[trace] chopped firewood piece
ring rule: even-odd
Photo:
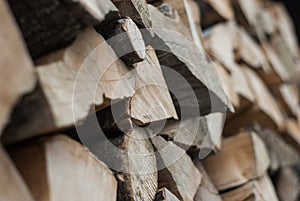
[[[179,199],[174,195],[166,188],[162,188],[162,189],[157,192],[159,193],[157,193],[154,201],[179,201]]]

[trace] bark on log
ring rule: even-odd
[[[83,200],[92,200],[90,201],[103,200],[112,201],[116,200],[117,187],[117,183],[111,171],[101,162],[85,148],[81,145],[65,136],[60,135],[56,136],[43,138],[32,142],[28,142],[20,146],[14,147],[10,152],[17,166],[33,194],[36,200],[43,201],[72,200],[76,201]]]
[[[1,31],[0,40],[2,45],[0,47],[1,56],[0,57],[1,62],[0,69],[0,82],[1,86],[0,95],[0,137],[5,126],[9,122],[11,112],[17,102],[22,95],[31,91],[34,87],[36,80],[34,73],[33,66],[32,62],[25,47],[23,40],[8,6],[4,0],[0,1],[1,25]]]
[[[20,26],[32,57],[35,58],[43,56],[66,45],[71,43],[83,28],[90,25],[91,26],[112,21],[118,18],[118,10],[109,0],[99,1],[88,1],[81,0],[77,1],[73,0],[69,0],[65,1],[61,0],[57,1],[53,0],[32,1],[28,0],[24,1],[20,0],[9,0],[9,2]]]
[[[225,139],[222,143],[222,148],[220,152],[214,155],[207,157],[204,161],[204,165],[207,172],[212,181],[215,185],[219,191],[225,190],[242,185],[252,180],[262,176],[266,171],[269,165],[269,159],[267,151],[265,146],[260,138],[253,132],[251,133],[242,133],[236,136]]]

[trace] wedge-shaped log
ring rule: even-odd
[[[0,179],[1,177],[0,187],[1,199],[5,200],[6,201],[35,201],[32,194],[31,193],[25,182],[15,166],[9,156],[1,145],[0,146],[0,158],[1,162],[0,167]]]
[[[276,90],[275,92],[280,101],[281,104],[284,108],[288,115],[293,116],[298,116],[298,112],[300,107],[299,103],[300,101],[299,97],[299,93],[297,85],[293,84],[284,83],[279,86],[278,90],[274,89]]]
[[[156,195],[155,200],[153,201],[179,201],[179,199],[174,195],[166,188],[161,188],[163,189],[160,189]]]
[[[186,154],[184,150],[176,146],[174,143],[165,141],[162,137],[156,136],[151,138],[153,144],[156,152],[157,161],[158,169],[158,178],[159,188],[167,187],[179,200],[192,201],[194,196],[196,193],[201,181],[202,175],[194,165],[190,157]],[[181,173],[184,172],[184,174]]]
[[[229,21],[233,19],[234,18],[234,14],[230,1],[226,0],[216,1],[218,0],[197,0],[201,10],[201,25],[203,28],[207,28],[211,26],[220,22]]]
[[[222,194],[222,200],[225,201],[264,201],[268,200],[277,201],[279,200],[277,196],[273,185],[270,179],[267,175],[266,175],[259,179],[260,180],[255,180],[248,183],[243,186],[231,191],[227,193]]]
[[[36,200],[45,201],[74,200],[74,201],[85,200],[92,200],[90,201],[103,200],[112,201],[116,200],[117,190],[117,183],[111,171],[101,162],[85,148],[77,142],[72,140],[65,136],[57,135],[58,136],[44,138],[15,147],[10,152],[17,166],[33,194]]]
[[[290,145],[284,141],[284,140],[279,134],[274,132],[270,130],[261,129],[257,129],[256,133],[261,137],[265,144],[269,154],[270,158],[270,167],[269,169],[274,172],[278,170],[281,167],[285,166],[292,165],[298,162],[300,158],[297,151]]]
[[[0,80],[2,88],[0,91],[0,136],[5,126],[8,123],[9,117],[14,106],[22,95],[31,91],[34,87],[36,79],[34,74],[33,65],[25,47],[19,31],[10,11],[10,9],[5,0],[0,1],[1,25],[1,30],[0,40],[2,44],[0,48],[1,54],[0,58],[1,62],[0,69]],[[16,53],[17,57],[14,56]]]
[[[97,110],[110,104],[110,100],[119,100],[127,97],[131,97],[131,109],[130,116],[143,123],[147,123],[173,117],[177,118],[175,110],[155,52],[151,47],[147,47],[146,58],[142,63],[136,63],[136,67],[131,69],[124,64],[116,55],[110,46],[106,43],[102,37],[91,28],[87,28],[78,38],[73,45],[66,49],[48,56],[39,61],[40,65],[36,69],[40,82],[40,84],[34,92],[26,97],[17,109],[11,124],[6,131],[5,142],[10,143],[40,134],[52,132],[69,127],[79,122],[84,119],[91,113],[90,109],[94,104]],[[148,110],[141,110],[140,107],[148,108]]]
[[[217,78],[217,74],[210,63],[207,60],[202,47],[197,46],[193,41],[189,40],[182,35],[180,30],[184,25],[165,16],[154,7],[149,4],[150,17],[152,21],[154,30],[156,36],[154,39],[146,38],[144,42],[151,44],[157,52],[160,63],[164,66],[163,71],[168,87],[176,97],[174,103],[177,110],[181,109],[181,113],[180,116],[196,116],[203,115],[214,112],[224,112],[227,110],[233,110],[232,106],[225,94],[224,91]]]
[[[201,173],[203,175],[201,183],[196,194],[194,198],[194,201],[207,201],[205,200],[214,201],[222,201],[218,191],[214,185],[211,181],[203,166],[203,165],[199,159],[194,159],[193,161],[195,165]]]
[[[242,133],[236,136],[224,139],[222,143],[222,148],[220,152],[214,155],[207,157],[204,161],[204,165],[207,172],[212,181],[215,185],[219,191],[228,189],[239,186],[246,183],[251,180],[255,179],[262,176],[266,171],[269,165],[269,157],[265,146],[262,140],[254,132],[250,133]]]
[[[153,148],[147,132],[141,128],[131,128],[128,132],[111,138],[96,142],[92,145],[92,149],[96,156],[107,164],[114,172],[115,176],[118,181],[118,200],[123,201],[139,201],[141,200],[150,201],[154,200],[157,189],[157,167],[156,160]]]
[[[9,2],[20,26],[32,57],[35,58],[48,54],[51,52],[68,44],[79,34],[80,30],[89,25],[94,25],[114,20],[118,18],[118,11],[111,1],[107,0],[101,1],[98,0],[94,1],[90,1],[78,0],[80,1],[70,0],[64,1],[60,0],[58,1],[52,0],[32,1],[28,0],[24,1],[18,0],[9,0]]]

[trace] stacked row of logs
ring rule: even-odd
[[[298,45],[291,20],[283,5],[269,0],[127,0],[38,0],[0,0],[1,25],[0,106],[0,189],[1,201],[111,201],[115,200],[146,201],[244,201],[248,200],[271,201],[298,201],[300,197],[300,109],[297,79],[300,74],[300,61]],[[105,134],[99,135],[99,126]]]

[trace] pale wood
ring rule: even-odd
[[[279,200],[284,201],[297,201],[300,195],[299,187],[300,183],[299,178],[295,170],[291,167],[290,167],[286,166],[288,167],[283,167],[278,173],[275,185]]]
[[[32,62],[25,47],[21,34],[18,29],[17,25],[12,16],[10,9],[6,3],[7,2],[3,0],[0,2],[1,28],[1,32],[0,39],[1,43],[0,50],[1,54],[0,59],[1,62],[0,67],[0,83],[2,87],[0,91],[0,137],[5,126],[9,121],[12,110],[23,94],[30,92],[34,87],[36,80],[34,73],[33,66]]]
[[[102,142],[95,142],[92,149],[96,156],[114,170],[114,173],[118,181],[118,200],[126,201],[128,200],[139,201],[143,200],[148,201],[152,201],[155,197],[158,185],[157,182],[158,177],[157,172],[157,167],[155,155],[152,145],[147,132],[140,128],[133,128],[123,135],[106,139]]]
[[[56,1],[54,0],[32,1],[12,0],[9,2],[20,26],[29,49],[31,55],[35,58],[48,54],[52,51],[56,50],[70,43],[79,34],[81,30],[88,25],[92,26],[101,23],[106,23],[114,20],[118,18],[118,11],[111,1],[107,0],[100,1],[96,0],[91,1],[79,0]],[[54,17],[48,17],[50,16],[56,16]]]
[[[185,152],[184,150],[178,147],[174,143],[165,141],[162,137],[156,136],[151,138],[153,144],[155,149],[158,162],[158,176],[159,188],[166,187],[180,200],[188,201],[192,201],[194,196],[196,193],[201,181],[202,175],[193,164],[193,163],[189,156]]]
[[[161,188],[163,189],[160,189],[157,193],[154,201],[179,201],[179,199],[174,195],[166,188]]]
[[[181,74],[184,77],[194,90],[201,113],[203,115],[210,113],[212,109],[216,112],[220,111],[221,112],[227,109],[232,110],[233,108],[225,94],[222,87],[216,77],[216,73],[211,64],[207,62],[205,55],[203,54],[204,50],[191,41],[183,37],[181,27],[177,22],[165,16],[152,6],[149,4],[150,15],[155,33],[157,37],[153,40],[149,41],[157,51],[158,57],[160,62],[163,66],[167,66]],[[189,100],[186,96],[186,86],[178,86],[177,90],[181,92],[185,91],[185,96],[178,94],[183,97],[175,97],[179,100],[174,103],[177,110],[180,108],[186,108],[186,110],[196,110],[191,101],[195,102],[195,100]],[[165,78],[170,89],[170,84],[174,83],[174,78],[169,76],[165,74]],[[210,100],[203,99],[203,97],[210,97],[214,100],[216,108],[212,108]],[[178,101],[182,103],[179,107]]]
[[[299,136],[300,131],[300,127],[299,122],[293,119],[287,119],[286,122],[286,135],[283,135],[283,137],[287,138],[295,148],[297,148],[298,152],[300,149],[299,150],[300,141],[300,134]]]
[[[204,165],[207,172],[212,181],[216,186],[218,190],[224,190],[242,185],[253,179],[255,179],[263,175],[267,169],[269,165],[269,159],[267,151],[265,146],[260,138],[253,132],[251,133],[242,133],[236,136],[225,139],[222,143],[222,147],[220,152],[214,155],[207,157],[204,161]]]
[[[148,9],[146,0],[112,0],[112,1],[116,6],[118,8],[121,15],[121,16],[125,17],[127,16],[133,19],[133,21],[139,25],[140,26],[148,29],[151,28],[152,24],[151,20],[149,17],[149,11]]]
[[[196,194],[194,198],[194,201],[222,201],[218,191],[214,185],[211,181],[203,166],[203,165],[200,160],[196,158],[193,161],[195,165],[201,173],[203,175],[201,183]]]
[[[65,136],[59,135],[56,136],[43,138],[39,140],[33,141],[14,148],[11,152],[13,158],[16,164],[33,194],[36,200],[43,201],[48,201],[71,200],[77,201],[82,200],[89,200],[94,201],[103,200],[112,201],[116,200],[117,187],[117,183],[111,171],[101,162],[85,148],[77,142],[72,140]]]
[[[34,199],[25,182],[15,166],[12,161],[8,154],[2,146],[1,144],[0,147],[0,179],[1,177],[0,188],[1,200],[6,201],[33,201],[36,199]]]
[[[248,183],[243,186],[229,192],[222,194],[222,197],[223,201],[273,201],[277,201],[279,200],[277,196],[273,185],[269,177],[265,175],[261,178],[259,180],[255,180]]]
[[[146,48],[141,33],[136,25],[132,20],[131,18],[127,17],[117,21],[113,31],[111,29],[110,32],[109,37],[108,43],[114,50],[119,58],[120,58],[129,65],[131,65],[137,62],[143,61],[145,59],[146,55]]]
[[[287,143],[284,140],[279,134],[274,132],[270,130],[260,129],[259,128],[256,132],[262,139],[264,142],[267,148],[270,158],[270,167],[269,169],[274,172],[278,170],[281,167],[295,164],[300,158],[297,151]]]
[[[228,20],[232,20],[234,18],[234,14],[230,1],[226,0],[220,0],[222,1],[214,0],[197,0],[201,9],[201,26],[205,28],[209,27],[219,22],[223,22]]]

